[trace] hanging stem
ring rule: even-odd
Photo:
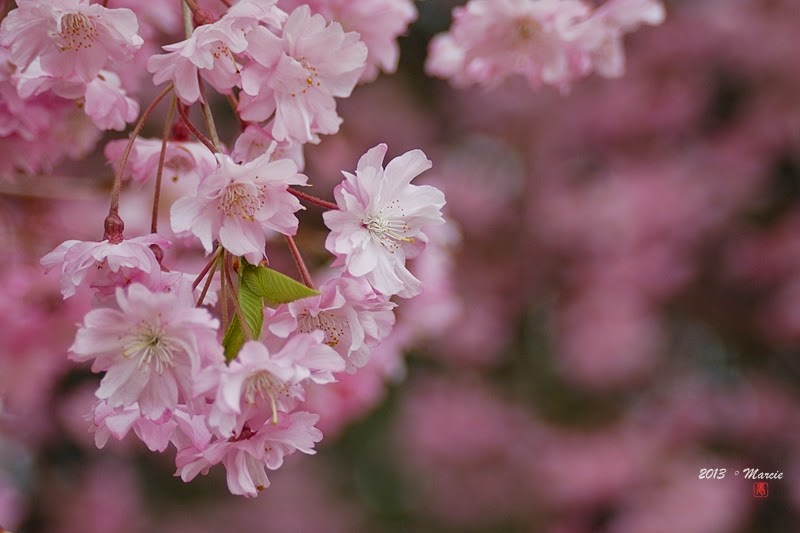
[[[301,192],[291,188],[287,188],[288,192],[300,199],[327,209],[334,210],[338,210],[339,208],[337,204],[323,200],[314,196]]]
[[[217,153],[217,149],[210,140],[201,133],[190,121],[187,115],[183,105],[179,103],[177,107],[182,121],[201,143],[202,143],[213,153]]]
[[[234,311],[242,327],[246,340],[253,340],[254,338],[249,324],[246,320],[240,303],[238,299],[238,295],[231,278],[227,260],[225,260],[223,264],[223,273],[227,283],[230,286],[234,309]]]
[[[217,152],[222,152],[221,144],[210,107],[208,101],[203,81],[198,72],[198,81],[201,98],[200,103],[206,128],[211,138],[211,140]]]
[[[119,172],[115,178],[112,190],[111,199],[111,203],[109,211],[109,215],[118,216],[119,201],[122,179],[130,152],[134,142],[142,128],[146,120],[150,115],[158,104],[173,88],[171,83],[155,98],[142,114],[139,120],[134,127],[122,156]]]
[[[232,91],[231,94],[227,95],[227,99],[233,112],[239,124],[242,131],[248,126],[248,123],[241,118],[238,112],[238,108],[239,102],[235,94]]]
[[[223,249],[221,259],[222,265],[221,272],[222,272],[220,281],[221,283],[220,295],[221,299],[220,303],[221,305],[221,310],[223,331],[227,332],[229,324],[229,318],[227,305],[227,301],[226,278],[224,274],[227,260],[227,251]]]
[[[218,258],[222,251],[222,246],[218,245],[211,257],[209,261],[204,267],[193,282],[192,287],[193,291],[197,287],[205,275],[212,267],[216,263]]]
[[[168,112],[162,137],[162,143],[156,177],[151,224],[151,233],[157,233],[161,185],[168,139],[171,129],[175,106],[177,105],[177,97],[173,94]]]
[[[218,256],[209,264],[211,265],[209,273],[200,295],[196,304],[198,308],[202,305],[205,297],[209,289],[215,273],[219,263],[219,258]],[[196,288],[194,285],[192,289]]]
[[[292,236],[287,235],[285,236],[294,260],[300,273],[303,283],[308,287],[313,289],[314,288],[309,271],[303,260],[299,250]]]

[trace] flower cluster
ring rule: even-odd
[[[123,66],[144,43],[138,32],[137,18],[131,10],[123,8],[112,9],[84,0],[59,0],[55,1],[23,0],[4,19],[0,28],[0,44],[9,49],[8,59],[15,67],[15,86],[20,97],[25,98],[47,92],[64,99],[77,101],[98,128],[121,130],[139,114],[138,103],[127,96],[119,76],[114,70]]]
[[[453,24],[449,31],[433,39],[426,67],[429,74],[448,79],[455,85],[461,87],[473,85],[496,86],[511,75],[521,75],[535,88],[545,83],[566,90],[574,80],[584,77],[593,71],[605,77],[617,77],[623,75],[625,62],[622,37],[642,24],[660,24],[664,18],[664,8],[659,0],[607,0],[595,9],[582,0],[470,0],[466,6],[454,8]]]
[[[269,0],[242,0],[219,13],[203,10],[193,2],[185,2],[186,38],[136,62],[146,67],[156,85],[169,82],[139,118],[129,139],[110,140],[103,150],[116,175],[102,241],[68,240],[40,259],[44,270],[58,272],[64,300],[82,294],[92,296],[93,309],[84,315],[69,351],[71,359],[101,375],[91,419],[97,447],[133,432],[152,452],[175,447],[177,475],[187,482],[220,463],[226,468],[230,492],[251,497],[270,484],[266,472],[280,467],[286,455],[299,451],[310,455],[321,438],[317,415],[306,404],[306,389],[325,387],[367,365],[373,350],[390,335],[395,321],[393,296],[410,297],[421,292],[421,283],[406,269],[406,260],[417,256],[427,244],[426,227],[442,224],[443,193],[430,186],[409,183],[432,164],[420,150],[411,150],[383,166],[386,144],[370,149],[335,192],[336,204],[296,190],[311,183],[304,171],[303,145],[339,131],[335,99],[349,96],[358,82],[374,79],[379,68],[392,73],[398,63],[397,37],[417,14],[410,1],[363,2],[337,12]],[[7,14],[0,28],[0,90],[5,95],[2,112],[14,119],[2,122],[4,142],[15,136],[29,140],[48,128],[54,102],[75,100],[99,129],[123,129],[139,115],[139,105],[123,90],[124,64],[154,45],[140,37],[135,11],[76,0],[25,0]],[[331,230],[327,248],[336,256],[318,291],[295,241],[301,200],[327,209],[323,219]],[[155,182],[151,230],[130,238],[120,215],[120,199],[126,179],[139,189]],[[227,149],[215,128],[208,84],[231,103],[241,128]],[[268,267],[275,236],[284,237],[303,283]],[[162,100],[171,99],[162,139],[143,139],[138,133]],[[371,33],[366,42],[331,17],[346,12],[353,28],[364,28],[369,16],[378,15],[385,30]],[[179,260],[201,244],[207,263],[195,274]],[[206,134],[193,123],[189,111],[196,105],[202,108]],[[161,182],[179,183],[177,197],[164,199]],[[159,231],[159,205],[168,201],[169,225]],[[149,20],[144,33],[151,41],[159,32]]]

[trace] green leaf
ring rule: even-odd
[[[238,317],[235,316],[229,325],[222,342],[224,349],[226,363],[228,363],[237,357],[238,353],[242,347],[245,339],[243,331],[239,322]]]
[[[264,299],[249,288],[247,284],[243,282],[243,275],[240,274],[238,290],[238,301],[250,331],[254,339],[260,338],[263,322],[263,315]],[[227,363],[235,359],[244,343],[246,338],[237,314],[234,316],[223,339],[223,345]]]
[[[250,290],[271,305],[276,305],[288,303],[304,298],[319,295],[319,291],[310,288],[281,273],[264,266],[254,266],[242,261],[242,277],[243,285],[247,286]]]

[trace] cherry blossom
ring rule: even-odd
[[[327,20],[339,22],[345,31],[358,32],[362,41],[366,44],[368,51],[365,69],[360,77],[361,82],[374,81],[380,70],[387,73],[394,73],[397,69],[400,53],[397,38],[406,31],[410,23],[417,18],[418,14],[413,2],[409,0],[290,0],[281,2],[285,8],[292,9],[304,4],[308,5],[314,13],[322,14]]]
[[[286,14],[274,6],[276,0],[270,0],[262,3],[247,1],[236,5],[219,20],[213,23],[197,27],[189,38],[178,43],[167,45],[162,48],[169,53],[150,57],[147,64],[148,71],[154,74],[154,83],[159,84],[169,80],[174,84],[175,91],[183,103],[188,105],[201,99],[198,77],[198,73],[219,92],[228,93],[232,87],[239,85],[240,66],[235,55],[244,51],[249,45],[245,35],[262,21],[278,28]]]
[[[289,139],[303,142],[319,142],[318,134],[332,134],[338,131],[341,119],[336,112],[335,99],[350,96],[363,70],[368,50],[355,32],[345,33],[337,22],[327,24],[322,15],[312,15],[308,6],[300,6],[291,13],[283,28],[282,36],[278,37],[264,27],[255,28],[248,36],[247,54],[255,60],[245,67],[242,73],[242,93],[239,109],[242,119],[254,121],[267,120],[274,111],[275,115],[271,133],[278,142]]]
[[[276,425],[268,420],[261,425],[243,428],[240,434],[234,437],[215,441],[204,447],[189,446],[179,451],[176,458],[177,474],[185,481],[190,481],[200,474],[206,474],[211,466],[221,463],[226,467],[228,488],[234,494],[252,497],[257,496],[260,491],[268,487],[270,483],[266,473],[266,467],[274,471],[283,464],[284,457],[298,451],[308,454],[314,454],[314,444],[321,440],[323,434],[314,427],[320,416],[311,413],[299,411],[288,415],[281,415]]]
[[[264,344],[253,340],[245,343],[238,355],[227,367],[220,367],[215,399],[208,418],[209,424],[218,429],[223,436],[231,436],[241,432],[244,423],[251,419],[254,415],[278,420],[279,412],[290,412],[304,397],[303,383],[307,381],[322,384],[334,381],[333,373],[344,369],[344,361],[335,351],[322,342],[324,336],[318,332],[314,334],[302,334],[291,337],[281,349],[272,353]]]
[[[306,176],[297,173],[297,167],[293,161],[286,159],[271,161],[272,149],[247,164],[237,165],[229,155],[217,154],[218,169],[201,181],[196,196],[181,197],[171,208],[171,227],[176,233],[190,232],[199,238],[208,254],[212,249],[212,241],[217,238],[221,245],[235,255],[245,256],[251,263],[256,264],[263,258],[267,231],[275,231],[288,235],[296,233],[298,222],[294,213],[301,208],[299,201],[287,191],[288,185],[305,185],[307,180]]]
[[[92,414],[92,426],[90,430],[95,434],[95,442],[98,448],[104,448],[108,440],[112,436],[117,440],[122,440],[133,429],[138,438],[152,451],[162,452],[166,449],[177,426],[177,422],[173,418],[170,411],[164,411],[163,415],[157,420],[151,420],[142,416],[138,404],[134,403],[126,407],[111,408],[106,401],[99,401],[96,405]]]
[[[430,74],[449,79],[454,85],[461,87],[477,84],[493,88],[513,74],[523,75],[534,88],[546,83],[566,91],[572,81],[593,71],[607,77],[620,76],[624,68],[624,52],[621,41],[622,36],[643,24],[661,24],[665,15],[660,0],[623,0],[606,2],[594,10],[585,2],[578,0],[470,0],[466,5],[453,10],[453,24],[447,33],[438,35],[432,40],[426,68]]]
[[[139,106],[137,102],[127,96],[125,91],[121,87],[121,82],[117,75],[109,71],[102,71],[99,76],[86,85],[84,109],[86,113],[92,120],[97,127],[103,130],[124,130],[129,122],[133,122],[139,114]]]
[[[197,186],[202,178],[214,172],[217,167],[217,162],[214,156],[205,146],[198,142],[169,140],[164,163],[164,178],[177,183],[186,183],[187,187]],[[137,182],[144,182],[155,178],[162,145],[161,139],[150,139],[139,137],[134,143],[127,162],[125,179],[130,178]],[[104,151],[105,155],[118,173],[122,155],[127,144],[128,139],[120,139],[107,142]]]
[[[320,288],[321,295],[303,299],[281,306],[268,320],[270,331],[282,337],[287,337],[296,332],[322,331],[325,335],[324,342],[333,348],[345,359],[347,372],[353,374],[357,369],[366,365],[372,349],[380,343],[389,333],[394,323],[393,304],[384,297],[376,294],[365,280],[345,277],[335,277],[323,284]]]
[[[152,420],[160,419],[166,410],[175,409],[180,398],[188,399],[193,397],[193,378],[202,363],[222,359],[222,349],[215,337],[219,322],[205,309],[196,307],[189,291],[176,291],[169,293],[154,293],[142,285],[133,283],[127,290],[117,289],[116,300],[119,309],[107,308],[95,309],[87,313],[70,350],[71,358],[78,362],[94,360],[93,371],[106,371],[96,395],[99,399],[106,400],[110,408],[129,407],[137,402],[143,417]]]
[[[429,185],[417,186],[409,183],[432,165],[421,150],[412,150],[390,161],[384,170],[382,163],[388,148],[385,144],[379,144],[360,158],[355,175],[343,171],[346,179],[333,191],[339,209],[323,213],[325,223],[331,230],[326,241],[326,248],[337,256],[336,265],[344,265],[346,272],[355,277],[364,276],[376,291],[388,296],[396,294],[405,298],[420,294],[422,283],[410,273],[405,265],[406,259],[415,257],[424,249],[427,239],[422,227],[444,223],[440,210],[445,204],[444,194],[437,189]]]
[[[548,84],[563,85],[572,77],[569,46],[574,25],[589,16],[590,8],[578,0],[471,0],[466,6],[454,8],[453,25],[448,33],[437,36],[432,42],[426,68],[430,74],[448,78],[457,86],[476,84],[496,85],[512,74],[523,74],[532,85]]]
[[[11,48],[11,60],[19,69],[26,69],[34,60],[39,59],[44,72],[59,78],[69,78],[73,76],[85,83],[91,82],[109,61],[122,62],[128,61],[144,41],[137,33],[138,25],[135,14],[129,8],[109,9],[97,4],[90,4],[88,0],[19,0],[17,8],[8,13],[0,28],[0,43]]]
[[[94,242],[73,240],[65,241],[41,259],[41,264],[47,272],[59,266],[61,274],[61,292],[65,299],[74,295],[78,287],[84,284],[96,289],[103,295],[113,294],[116,287],[123,287],[134,281],[138,281],[151,276],[160,276],[161,268],[150,246],[156,245],[162,248],[169,248],[170,242],[155,234],[127,239],[115,244],[108,241]]]
[[[296,163],[299,172],[303,172],[305,164],[302,144],[298,142],[288,141],[277,142],[268,130],[256,124],[249,124],[237,139],[230,156],[238,163],[246,163],[269,151],[275,141],[276,143],[272,157],[276,159],[290,159]]]

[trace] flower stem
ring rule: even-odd
[[[296,190],[291,188],[287,188],[288,192],[300,199],[327,209],[334,210],[338,210],[339,206],[331,202],[326,201],[316,197]]]
[[[226,278],[224,274],[227,257],[227,251],[223,249],[221,259],[222,263],[221,272],[221,276],[220,283],[221,281],[220,297],[222,324],[222,331],[227,332],[229,324],[229,319],[227,299]]]
[[[151,221],[151,233],[157,233],[158,223],[158,216],[162,178],[169,134],[172,128],[172,123],[175,107],[177,104],[177,97],[173,94],[168,112],[162,137],[162,143],[156,177],[156,181],[154,193],[153,207]]]
[[[220,244],[215,250],[212,256],[209,261],[204,267],[193,282],[192,287],[193,291],[197,287],[205,275],[212,267],[216,262],[218,258],[222,251],[222,247]]]
[[[130,136],[129,141],[123,153],[121,160],[119,173],[116,175],[111,194],[111,203],[109,211],[109,215],[118,215],[119,201],[122,179],[130,152],[134,142],[142,128],[146,120],[150,115],[158,104],[173,88],[171,83],[155,98],[142,114],[135,126]]]
[[[179,103],[177,107],[182,121],[198,140],[202,143],[213,153],[217,153],[217,149],[210,140],[201,133],[190,121],[187,115],[183,105]]]
[[[313,289],[314,287],[309,271],[303,260],[299,250],[292,236],[286,235],[285,237],[294,260],[300,273],[303,283],[308,287]]]
[[[205,297],[209,289],[215,273],[218,266],[219,257],[215,257],[213,261],[210,263],[211,265],[209,273],[200,295],[196,304],[198,308],[202,305]],[[193,289],[195,288],[193,285]]]
[[[198,81],[201,98],[200,103],[206,128],[211,138],[211,140],[217,152],[222,152],[220,140],[206,94],[204,83],[198,72]]]

